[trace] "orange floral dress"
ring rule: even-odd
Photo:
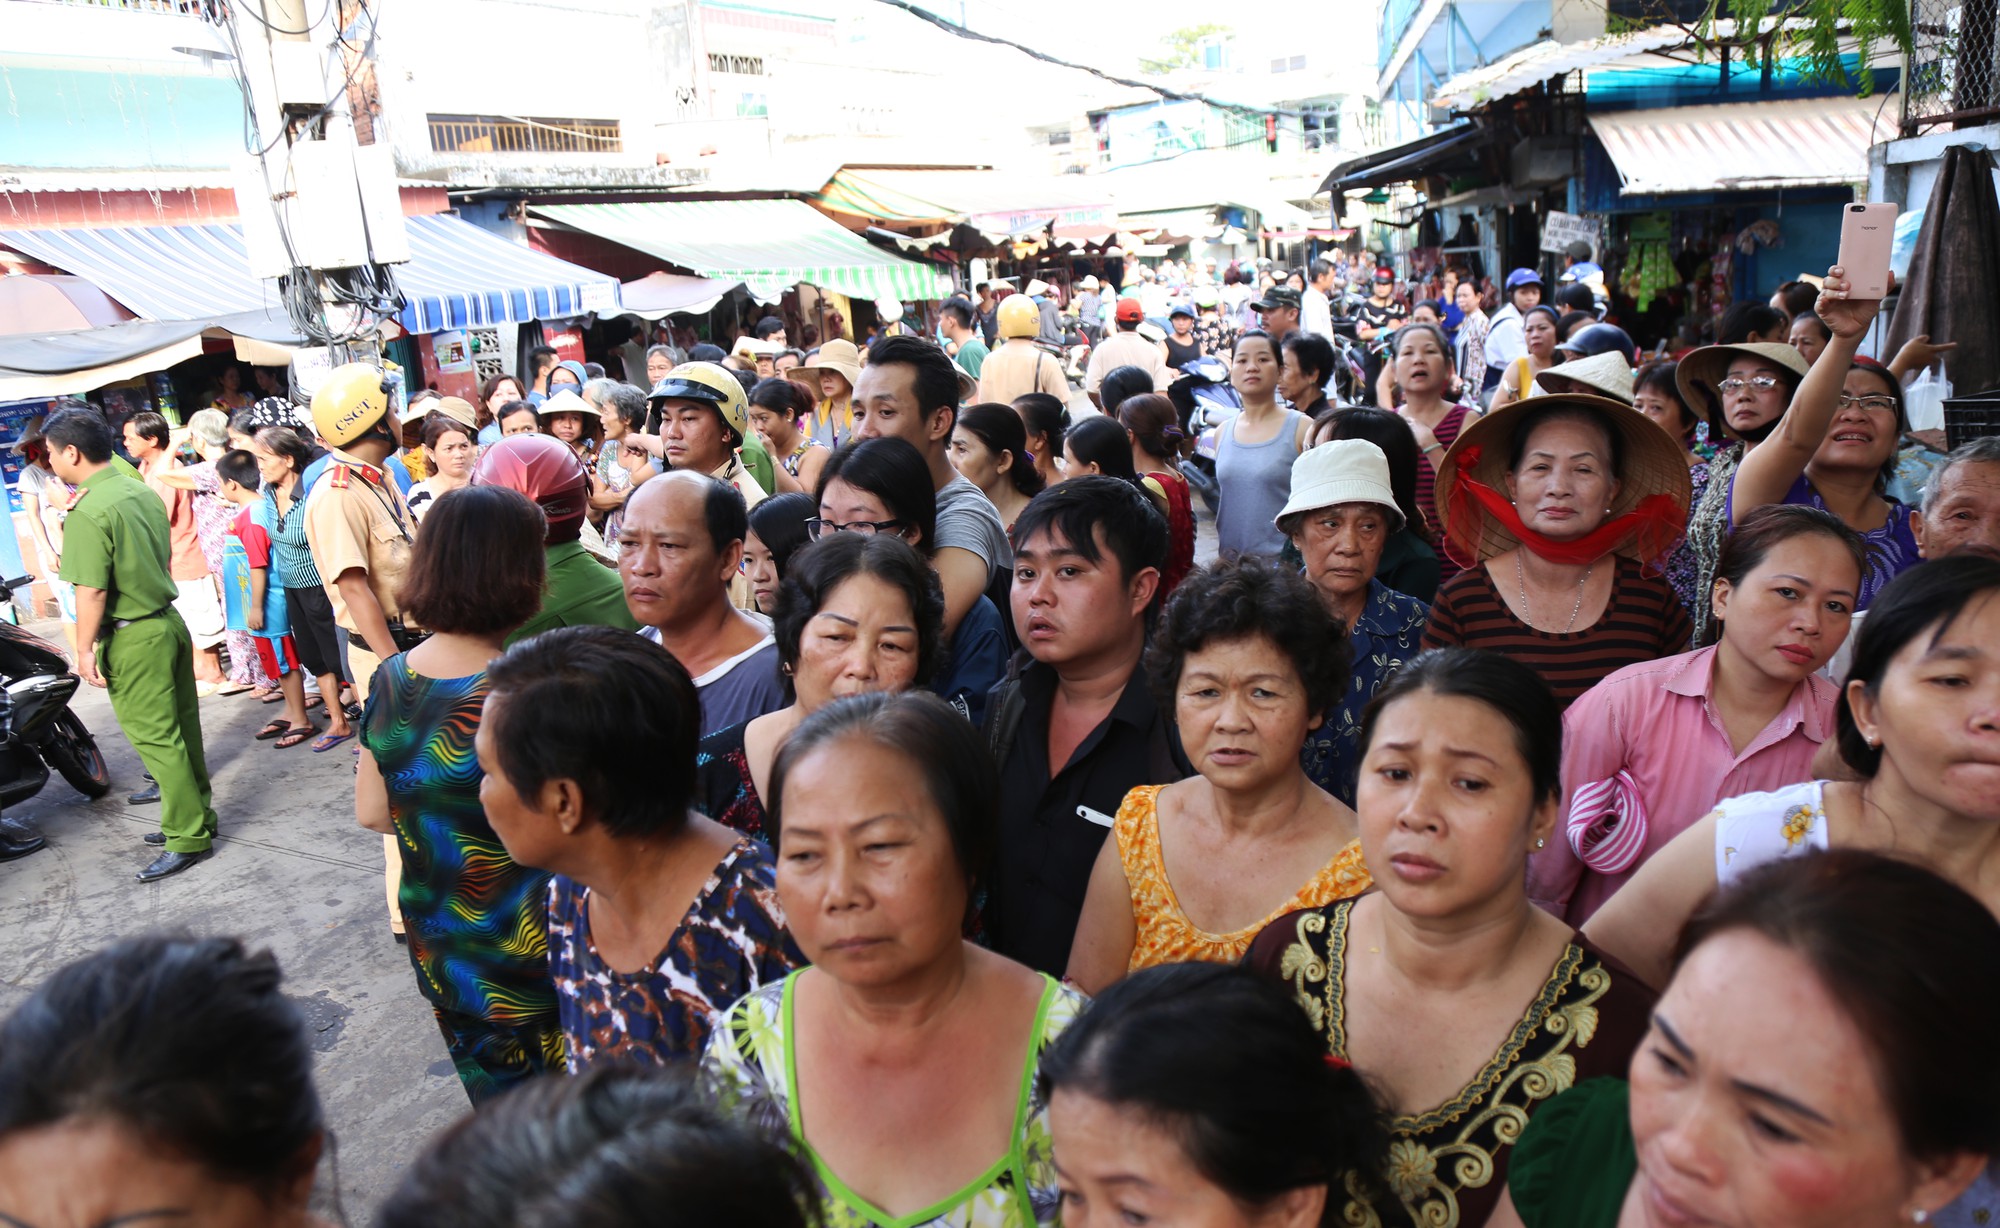
[[[1127,972],[1172,962],[1237,962],[1267,925],[1290,912],[1316,908],[1366,892],[1373,884],[1358,840],[1350,842],[1297,892],[1256,923],[1228,933],[1213,934],[1200,929],[1185,916],[1169,880],[1160,845],[1156,799],[1165,785],[1138,786],[1126,794],[1114,821],[1113,830],[1131,897],[1137,932]]]

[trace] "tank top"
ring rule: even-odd
[[[1202,355],[1199,340],[1191,335],[1188,341],[1183,343],[1170,335],[1165,340],[1167,355],[1167,365],[1176,372],[1185,364],[1193,361]]]
[[[1259,921],[1230,933],[1216,934],[1199,929],[1182,910],[1167,873],[1160,844],[1157,798],[1165,785],[1137,786],[1127,794],[1114,821],[1113,831],[1131,898],[1136,931],[1128,972],[1170,962],[1238,962],[1261,931],[1278,918],[1299,910],[1314,909],[1361,894],[1373,885],[1357,839],[1348,843],[1303,886]]]
[[[1297,454],[1297,434],[1305,415],[1287,409],[1278,432],[1270,439],[1250,446],[1236,442],[1236,432],[1242,418],[1233,419],[1220,430],[1216,458],[1218,555],[1224,562],[1233,561],[1249,553],[1277,557],[1286,541],[1273,522],[1289,497],[1292,463]]]

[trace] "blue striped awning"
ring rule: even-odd
[[[523,322],[616,311],[619,302],[617,279],[541,253],[448,215],[406,217],[411,261],[391,267],[407,302],[399,321],[412,334],[505,322]],[[0,244],[88,280],[144,319],[206,320],[270,307],[281,311],[275,284],[252,278],[240,226],[127,227],[0,231]]]

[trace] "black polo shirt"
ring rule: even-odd
[[[1157,709],[1142,668],[1136,668],[1111,713],[1079,745],[1066,766],[1052,776],[1048,756],[1049,717],[1057,683],[1056,670],[1037,661],[1019,673],[1024,710],[1000,772],[1001,826],[997,865],[985,912],[993,948],[1053,977],[1064,975],[1095,859],[1126,793],[1138,785],[1169,783],[1191,774],[1169,719]],[[1078,813],[1080,806],[1100,817],[1095,821]]]

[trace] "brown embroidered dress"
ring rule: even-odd
[[[1338,1223],[1359,1228],[1478,1228],[1486,1222],[1506,1184],[1507,1160],[1533,1112],[1550,1099],[1584,1079],[1602,1076],[1624,1078],[1631,1055],[1645,1032],[1655,999],[1653,992],[1578,936],[1565,948],[1533,1002],[1478,1075],[1447,1102],[1427,1112],[1392,1119],[1392,1143],[1379,1194],[1372,1203],[1354,1186]],[[1255,941],[1247,958],[1251,966],[1290,985],[1334,1055],[1346,1060],[1345,951],[1352,899],[1280,918]]]

